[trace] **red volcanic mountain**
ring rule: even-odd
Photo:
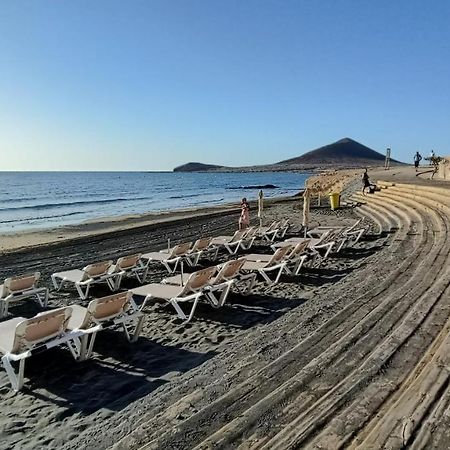
[[[349,138],[345,138],[333,143],[308,152],[300,156],[276,163],[279,165],[331,165],[336,164],[337,166],[360,165],[371,165],[383,163],[386,156],[374,150]],[[390,160],[394,163],[400,163],[395,160]]]
[[[202,172],[221,171],[225,172],[248,171],[277,171],[298,170],[318,168],[331,168],[358,167],[383,165],[386,156],[374,150],[349,138],[344,138],[338,141],[308,152],[300,156],[279,162],[274,164],[245,167],[229,167],[198,163],[198,162],[185,164],[174,169],[175,172]],[[404,164],[391,158],[391,165]]]

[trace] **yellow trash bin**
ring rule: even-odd
[[[334,210],[338,209],[340,206],[340,194],[338,193],[331,193],[330,195],[329,193],[330,203],[331,209]]]

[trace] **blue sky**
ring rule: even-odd
[[[189,161],[234,165],[265,164],[289,158],[347,136],[382,152],[389,145],[395,158],[409,161],[416,150],[426,153],[433,147],[438,154],[450,154],[450,1],[320,0],[275,1],[261,0],[68,1],[0,0],[0,170],[165,170]]]

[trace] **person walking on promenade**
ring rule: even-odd
[[[362,192],[364,196],[365,194],[365,189],[368,188],[370,189],[371,185],[368,174],[367,169],[367,167],[364,172],[362,177],[363,187]]]
[[[242,198],[241,203],[241,212],[239,220],[239,230],[244,230],[248,227],[250,222],[249,215],[249,210],[250,208],[246,198]]]
[[[418,151],[417,151],[415,155],[414,156],[414,161],[415,171],[417,172],[419,165],[419,164],[422,159],[422,157]]]

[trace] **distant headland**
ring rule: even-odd
[[[386,156],[350,138],[344,138],[332,143],[308,152],[300,156],[272,164],[240,167],[231,167],[193,162],[182,165],[175,168],[173,172],[257,172],[272,171],[315,170],[335,168],[357,168],[366,166],[383,165]],[[391,158],[391,164],[396,165],[404,164]]]

